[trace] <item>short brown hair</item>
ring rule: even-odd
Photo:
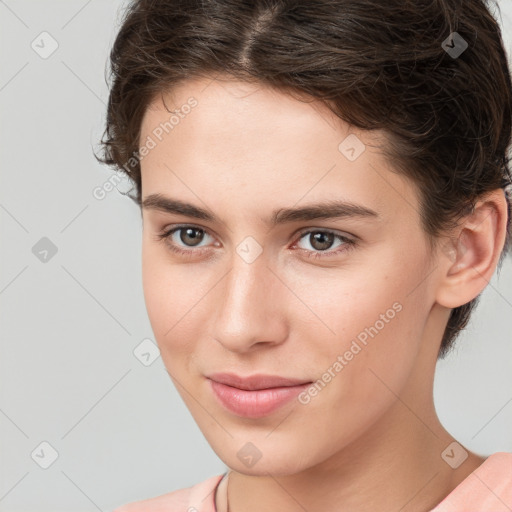
[[[126,173],[133,182],[137,194],[131,198],[141,205],[141,172],[138,154],[141,122],[147,107],[155,97],[188,79],[226,74],[238,79],[264,84],[289,93],[321,100],[340,118],[352,125],[365,130],[382,129],[388,141],[383,151],[395,170],[413,180],[420,193],[420,218],[432,247],[436,246],[443,232],[472,210],[477,199],[488,191],[509,186],[511,182],[508,151],[512,126],[512,90],[510,74],[499,25],[483,0],[254,0],[134,0],[128,5],[110,55],[110,73],[111,87],[100,161]],[[466,326],[480,295],[452,311],[441,342],[439,357],[444,357],[460,331]],[[506,241],[497,268],[510,248],[511,201],[507,194],[508,213]]]

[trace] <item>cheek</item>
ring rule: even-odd
[[[416,319],[424,314],[417,299],[421,294],[416,295],[409,293],[417,283],[417,279],[412,276],[406,265],[383,264],[379,265],[362,265],[358,268],[332,269],[323,273],[314,270],[301,272],[292,269],[293,274],[288,275],[288,281],[293,283],[293,290],[304,305],[298,304],[295,326],[301,321],[314,327],[314,335],[301,337],[301,343],[313,343],[310,349],[311,353],[320,352],[331,355],[338,354],[350,349],[352,341],[357,340],[362,347],[367,347],[374,341],[373,345],[386,346],[387,355],[401,348],[403,337],[398,335],[408,329],[407,322],[415,323]]]
[[[143,240],[142,253],[142,278],[145,303],[148,314],[153,331],[159,343],[166,331],[173,324],[168,324],[172,319],[165,320],[166,316],[164,312],[168,311],[168,303],[171,298],[167,274],[164,262],[158,256],[158,252],[152,247],[151,243]],[[167,322],[167,328],[164,326]]]
[[[178,332],[191,328],[191,310],[201,297],[202,290],[193,274],[192,266],[172,264],[166,252],[160,245],[150,242],[143,241],[142,256],[142,276],[144,296],[149,319],[156,339],[161,350],[165,351],[168,346],[179,344],[179,339],[186,339],[182,336],[178,337]]]
[[[307,348],[317,372],[317,380],[311,394],[303,397],[304,411],[310,411],[306,428],[311,429],[312,435],[320,429],[336,443],[342,445],[356,439],[392,406],[405,388],[416,363],[422,340],[423,323],[428,312],[427,300],[421,292],[417,295],[409,293],[417,283],[403,267],[392,272],[392,268],[368,272],[362,280],[344,279],[327,297],[325,293],[316,295],[317,313],[335,331],[337,335],[309,336],[314,341]],[[336,282],[331,278],[331,285]]]
[[[309,344],[308,350],[322,381],[337,380],[339,384],[328,387],[337,388],[344,395],[342,403],[354,401],[354,407],[363,403],[375,403],[376,397],[392,395],[389,389],[398,390],[403,387],[416,361],[423,341],[422,336],[432,302],[426,283],[418,285],[428,273],[428,269],[418,262],[423,258],[418,254],[399,265],[386,263],[369,267],[364,273],[354,272],[337,278],[331,273],[316,281],[314,289],[309,285],[308,305],[321,319],[324,326],[318,323],[317,334],[305,337],[301,342]],[[299,292],[306,294],[308,289],[308,280],[304,279]],[[394,259],[381,258],[382,263]],[[331,375],[344,375],[337,379]]]
[[[211,317],[211,304],[209,300],[214,287],[220,276],[213,271],[204,270],[200,273],[196,264],[179,263],[173,262],[164,247],[149,240],[143,240],[142,255],[142,277],[145,302],[149,320],[164,364],[171,375],[177,377],[179,382],[185,382],[197,373],[197,366],[195,362],[201,341],[205,336],[205,330]]]

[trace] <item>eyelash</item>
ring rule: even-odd
[[[330,230],[317,228],[302,231],[298,234],[298,238],[297,242],[301,240],[305,235],[313,233],[324,233],[333,235],[344,243],[335,250],[317,251],[317,252],[305,249],[298,249],[302,252],[306,252],[306,257],[315,259],[322,258],[332,257],[348,251],[354,248],[357,244],[356,240],[344,236]],[[170,241],[171,236],[176,232],[188,228],[196,229],[205,233],[209,234],[207,230],[196,226],[187,224],[185,225],[174,226],[156,235],[157,240],[165,242],[169,249],[175,253],[188,257],[192,257],[202,254],[206,249],[182,249]]]

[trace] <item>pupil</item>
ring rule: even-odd
[[[181,240],[185,243],[191,245],[197,245],[200,241],[201,236],[199,235],[194,236],[194,233],[198,233],[202,231],[201,230],[194,228],[186,228],[184,231],[182,230]],[[190,239],[190,240],[185,240],[185,237]]]
[[[317,233],[310,235],[313,237],[314,243],[311,244],[315,249],[320,250],[325,250],[329,248],[332,243],[332,242],[334,235],[330,233],[323,233],[317,232]],[[316,246],[318,241],[320,243],[320,247]]]

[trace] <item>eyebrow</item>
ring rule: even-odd
[[[304,221],[341,218],[366,218],[381,219],[379,213],[365,206],[349,202],[338,200],[329,200],[322,202],[308,205],[301,207],[281,208],[274,210],[268,219],[264,219],[265,223],[272,227],[281,224],[297,221]],[[150,194],[142,202],[142,208],[162,211],[168,213],[182,215],[202,220],[213,222],[220,222],[216,215],[209,211],[191,204],[167,197],[160,194]]]

